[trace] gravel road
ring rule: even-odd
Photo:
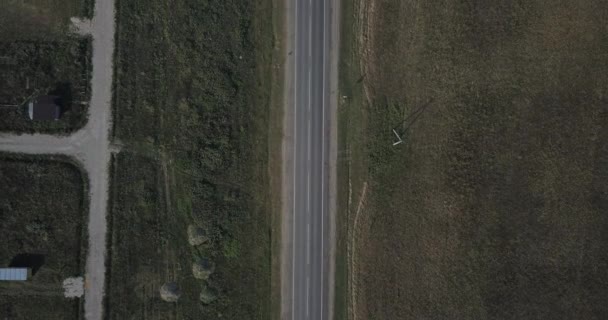
[[[70,136],[64,137],[45,135],[0,135],[0,151],[34,154],[63,154],[75,157],[81,162],[88,173],[90,193],[89,226],[88,225],[89,245],[85,278],[85,319],[90,320],[101,320],[103,313],[103,296],[105,280],[106,228],[106,218],[108,194],[108,178],[110,154],[109,132],[111,127],[111,112],[112,62],[114,46],[114,0],[97,0],[95,6],[95,15],[91,22],[91,32],[93,39],[92,62],[92,94],[89,112],[89,120],[86,126],[82,129]]]

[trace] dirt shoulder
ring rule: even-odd
[[[295,92],[294,81],[294,64],[295,55],[293,55],[295,48],[295,18],[291,13],[293,10],[294,1],[282,0],[284,5],[284,33],[283,37],[284,55],[284,79],[283,94],[284,100],[283,119],[281,172],[282,170],[281,193],[281,257],[281,319],[285,319],[291,312],[291,307],[292,291],[290,278],[292,267],[291,251],[293,247],[292,233],[293,219],[291,213],[293,209],[293,187],[291,182],[294,178],[294,165],[292,156],[294,152],[294,139],[293,130],[289,129],[294,127],[294,113],[290,103],[295,100],[293,93]]]
[[[340,52],[341,36],[341,0],[333,0],[332,3],[330,21],[331,34],[330,45],[330,64],[329,68],[330,98],[329,96],[330,106],[329,118],[330,124],[329,149],[329,220],[330,224],[329,241],[330,245],[329,252],[329,273],[328,280],[329,292],[328,313],[332,318],[335,317],[336,275],[337,243],[337,224],[338,208],[337,204],[338,200],[338,152],[339,148],[338,141],[339,123],[338,114],[339,98],[340,100],[338,71]]]

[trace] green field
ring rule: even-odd
[[[50,1],[27,1],[7,0],[2,3],[0,13],[0,71],[3,75],[0,79],[0,131],[25,132],[67,133],[82,127],[86,123],[88,103],[90,99],[91,41],[90,37],[81,37],[69,32],[70,17],[80,17],[89,15],[92,8],[92,0]],[[26,103],[37,96],[46,94],[56,95],[62,98],[63,104],[62,116],[59,121],[31,121],[27,116]]]
[[[114,95],[114,139],[124,146],[114,161],[110,267],[106,303],[106,314],[108,319],[197,319],[203,317],[233,319],[268,319],[271,313],[272,229],[269,159],[273,151],[268,132],[275,127],[271,122],[271,66],[273,45],[272,2],[206,1],[180,0],[169,5],[163,1],[117,1],[116,72]],[[208,280],[194,279],[191,264],[201,257],[209,258],[215,265],[215,271]],[[177,304],[160,300],[159,286],[168,281],[176,281],[183,292]],[[210,241],[195,248],[188,243],[187,229],[190,224],[206,229]],[[205,286],[217,292],[217,301],[203,305],[198,295]]]
[[[197,284],[191,273],[192,256],[185,235],[184,226],[188,224],[183,216],[171,214],[164,184],[165,177],[159,160],[131,153],[121,152],[113,159],[112,182],[112,206],[110,212],[109,263],[108,263],[106,299],[106,314],[108,319],[164,319],[174,317],[176,310],[175,305],[161,302],[158,289],[166,281],[179,280],[184,295],[180,301],[179,307],[186,311],[181,315],[186,319],[196,318],[198,308],[198,294],[201,286]]]
[[[86,223],[87,219],[86,182],[79,168],[69,160],[61,157],[44,158],[31,156],[20,156],[1,154],[0,161],[0,227],[2,238],[0,245],[0,266],[32,267],[32,278],[26,282],[0,282],[0,317],[8,319],[39,319],[43,314],[45,319],[79,319],[82,302],[78,299],[67,300],[63,296],[62,282],[66,277],[83,276],[86,245]]]
[[[344,5],[341,75],[340,139],[341,219],[346,222],[340,230],[340,248],[349,255],[339,256],[337,311],[338,319],[605,319],[608,315],[605,301],[608,296],[608,239],[604,232],[608,227],[606,179],[608,175],[608,110],[606,106],[608,60],[604,59],[608,41],[603,23],[608,17],[608,6],[600,1],[546,3],[542,1],[487,2],[483,1],[444,1],[440,3],[408,1],[379,0]],[[393,147],[393,127],[402,135],[404,143]],[[403,120],[423,106],[420,116],[402,126]]]

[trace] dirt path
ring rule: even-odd
[[[88,225],[89,243],[88,255],[86,264],[85,307],[85,318],[89,320],[102,320],[103,296],[105,280],[105,266],[106,218],[108,194],[108,175],[110,155],[109,131],[111,127],[111,112],[112,62],[114,46],[114,0],[97,0],[95,6],[95,15],[91,23],[91,32],[93,39],[92,62],[92,94],[89,113],[89,121],[83,129],[68,137],[60,137],[45,135],[0,135],[0,151],[40,154],[57,153],[73,156],[80,161],[88,173],[90,193],[89,226]]]
[[[364,206],[366,200],[367,192],[367,187],[368,185],[366,180],[363,185],[354,219],[353,228],[351,237],[350,242],[349,258],[348,258],[350,265],[351,270],[350,273],[349,285],[350,307],[350,312],[349,313],[352,320],[357,320],[357,309],[356,305],[357,301],[357,293],[356,289],[357,287],[356,278],[358,270],[357,271],[356,256],[356,242],[358,234],[358,225],[360,214]]]

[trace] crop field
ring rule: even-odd
[[[79,168],[64,157],[51,157],[47,158],[1,154],[0,159],[0,223],[0,232],[2,239],[0,246],[0,267],[28,267],[32,269],[32,277],[27,282],[0,282],[0,318],[5,319],[38,319],[42,315],[47,319],[80,319],[82,302],[80,299],[65,299],[63,293],[62,283],[65,278],[83,275],[86,245],[86,219],[87,215],[86,192],[86,182]]]
[[[608,44],[604,21],[608,18],[608,5],[602,1],[565,2],[525,1],[444,1],[440,2],[379,0],[345,4],[342,41],[340,124],[340,219],[346,222],[339,231],[339,248],[348,254],[338,256],[338,289],[336,314],[338,319],[607,319],[608,268],[608,190],[605,182],[608,177],[608,60],[605,55]],[[392,129],[403,138],[403,143],[393,146],[397,139]]]
[[[70,17],[88,17],[92,8],[92,0],[50,1],[28,1],[6,0],[0,6],[0,71],[3,75],[0,79],[0,131],[29,132],[65,133],[76,130],[85,124],[88,103],[90,99],[91,39],[70,33]],[[26,114],[26,103],[37,96],[49,94],[61,97],[63,106],[62,115],[59,121],[30,121]]]
[[[117,4],[116,73],[114,92],[114,141],[122,145],[122,152],[115,157],[113,165],[110,261],[106,301],[106,318],[111,319],[188,319],[211,318],[238,319],[269,319],[271,312],[272,268],[271,253],[273,234],[269,170],[269,159],[273,150],[269,141],[271,98],[270,82],[273,45],[272,1],[245,2],[241,1],[181,1],[118,0]],[[158,290],[167,282],[175,282],[182,293],[177,303],[162,301]],[[215,266],[208,279],[194,278],[193,263],[204,257]],[[189,226],[201,228],[207,236],[204,244],[190,245],[187,231]],[[214,301],[201,301],[200,292],[213,293]]]

